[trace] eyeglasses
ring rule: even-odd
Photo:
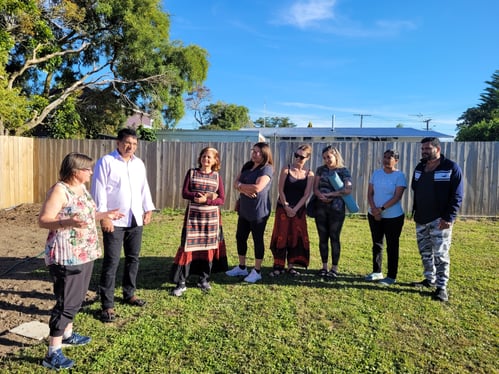
[[[300,158],[298,159],[303,160],[307,158],[307,156],[304,156],[299,154],[295,152],[294,155],[295,158]]]

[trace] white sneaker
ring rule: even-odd
[[[257,281],[262,279],[262,277],[260,273],[257,273],[255,269],[253,269],[249,275],[244,278],[245,283],[246,282],[253,283],[257,282]]]
[[[380,280],[384,278],[383,274],[380,272],[378,273],[375,272],[371,273],[366,276],[365,275],[365,280],[369,281],[373,281]]]
[[[228,271],[226,271],[226,275],[234,277],[237,276],[246,276],[248,275],[248,271],[247,268],[243,269],[242,270],[239,266],[235,266],[234,268]]]
[[[172,295],[177,297],[181,297],[182,295],[187,289],[186,285],[182,283],[183,284],[178,284],[172,291]]]
[[[390,286],[396,283],[396,280],[392,278],[386,277],[378,282],[378,284],[385,286]]]

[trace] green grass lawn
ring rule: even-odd
[[[154,216],[154,222],[146,227],[140,267],[138,296],[149,301],[144,309],[117,304],[118,321],[106,325],[97,320],[101,305],[97,302],[85,307],[74,322],[79,333],[91,335],[93,339],[90,345],[65,349],[65,354],[77,362],[72,372],[91,373],[468,373],[499,373],[498,304],[499,231],[497,222],[490,220],[458,220],[454,227],[451,260],[450,300],[447,304],[433,301],[429,291],[415,289],[408,283],[422,279],[422,267],[416,244],[414,223],[407,219],[401,238],[401,252],[397,285],[387,288],[363,281],[363,276],[371,271],[370,235],[367,220],[359,217],[347,218],[342,235],[342,250],[338,281],[325,281],[315,275],[320,265],[317,234],[313,220],[308,221],[311,244],[311,266],[296,278],[285,275],[273,279],[267,275],[273,265],[270,249],[266,252],[262,281],[253,285],[219,274],[212,275],[212,291],[206,295],[196,288],[197,277],[192,279],[187,292],[180,299],[168,295],[173,286],[168,281],[168,273],[179,243],[183,212],[167,210]],[[47,372],[40,364],[47,346],[42,343],[0,361],[2,372]],[[236,214],[224,211],[223,219],[230,267],[237,264],[235,241]],[[95,289],[100,266],[97,261],[92,285]],[[273,218],[268,223],[266,239],[268,244],[273,223]],[[252,247],[249,252],[248,265],[253,263]],[[121,288],[116,288],[117,300],[121,295]]]

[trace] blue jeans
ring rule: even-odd
[[[102,309],[114,308],[114,296],[116,275],[120,260],[122,245],[124,249],[125,261],[122,281],[123,297],[126,300],[134,296],[136,288],[136,278],[138,273],[139,263],[139,256],[141,247],[143,226],[136,226],[134,227],[114,227],[114,232],[103,232],[104,255],[100,281],[100,293]]]
[[[436,286],[440,288],[446,288],[449,279],[450,271],[450,250],[452,231],[452,225],[449,229],[439,230],[438,226],[440,218],[426,224],[422,224],[416,223],[416,233],[418,246],[422,261],[424,271],[423,273],[426,279],[432,282],[436,282]]]

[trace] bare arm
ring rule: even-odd
[[[41,209],[38,221],[39,227],[51,230],[56,230],[67,227],[73,227],[82,228],[88,225],[84,220],[79,219],[77,215],[67,218],[61,219],[58,214],[67,203],[66,197],[62,187],[60,185],[56,184],[48,191],[46,199]]]
[[[311,195],[313,191],[315,178],[314,177],[314,172],[310,171],[307,178],[307,184],[304,193],[303,197],[299,200],[295,207],[293,208],[296,213],[301,207],[305,205]]]

